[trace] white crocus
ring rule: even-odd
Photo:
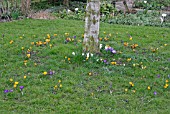
[[[78,11],[78,8],[75,8],[75,11]]]
[[[164,13],[163,15],[162,13],[162,17],[166,17],[168,15]]]
[[[82,53],[82,56],[84,56],[84,53]]]
[[[105,50],[109,49],[108,48],[107,44],[105,47]]]
[[[100,50],[102,48],[102,44],[100,44]]]
[[[144,1],[145,5],[147,2],[148,1]]]
[[[71,54],[75,56],[75,52],[71,52],[73,53]]]
[[[91,57],[93,57],[93,54],[91,52]]]
[[[67,13],[71,13],[71,9],[70,11],[68,8]]]
[[[161,23],[162,24],[164,20],[163,17],[160,17]]]
[[[87,58],[89,58],[89,53],[87,53]]]

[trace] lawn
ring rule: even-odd
[[[0,77],[1,81],[0,88],[1,93],[0,98],[0,112],[3,113],[82,113],[151,113],[163,113],[165,114],[170,113],[170,89],[169,85],[170,77],[170,28],[164,28],[137,26],[112,25],[104,23],[101,23],[100,30],[100,44],[103,44],[101,50],[101,55],[90,54],[86,57],[88,54],[82,54],[82,44],[84,28],[84,22],[71,20],[36,20],[26,19],[24,20],[4,23],[0,23]],[[110,52],[111,46],[117,52],[115,53]]]

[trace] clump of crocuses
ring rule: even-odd
[[[111,47],[106,45],[105,48],[106,51],[110,51],[112,54],[116,54],[116,50],[115,49]]]

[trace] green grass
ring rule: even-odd
[[[84,31],[84,22],[80,21],[66,20],[33,20],[27,19],[25,20],[17,21],[6,23],[0,23],[0,77],[1,81],[0,88],[1,93],[0,98],[0,112],[3,113],[82,113],[147,113],[163,113],[165,114],[170,113],[169,101],[170,103],[170,87],[164,88],[165,83],[170,77],[170,38],[170,29],[164,28],[134,26],[112,25],[101,23],[100,37],[104,39],[110,32],[112,35],[108,41],[102,41],[99,43],[111,45],[118,53],[112,56],[103,50],[104,55],[91,57],[86,61],[82,61],[81,48],[82,35]],[[51,34],[51,40],[49,44],[42,46],[31,45],[31,42],[45,41],[47,34]],[[65,43],[65,39],[68,37],[73,38],[71,37],[76,36],[76,40],[71,42]],[[43,75],[43,72],[51,70],[56,72],[54,75]],[[105,59],[110,62],[106,64],[99,60],[99,63],[95,62],[96,58]],[[31,58],[26,58],[27,51],[31,46]],[[59,80],[61,80],[62,87],[55,90],[53,89],[55,85],[59,85]],[[5,94],[4,94],[4,89],[12,89],[15,91]],[[131,47],[132,43],[140,45],[133,50],[132,51]],[[109,64],[113,61],[120,62],[122,64],[113,65]],[[23,95],[22,95],[18,86],[24,86]],[[15,89],[13,86],[16,81],[20,82]],[[127,47],[122,44],[126,42],[130,43]],[[134,87],[130,86],[129,82],[134,82]],[[128,34],[132,36],[133,40],[129,40]],[[27,65],[24,65],[24,60],[28,60]],[[77,54],[75,56],[71,55],[73,51]],[[127,62],[127,58],[131,58],[131,61]],[[151,51],[158,48],[155,53]],[[65,36],[65,33],[69,33],[69,36]],[[54,38],[53,34],[58,34]],[[24,79],[24,75],[26,75],[27,79]],[[9,82],[12,77],[13,82]],[[150,91],[146,88],[150,86]],[[92,76],[88,74],[92,72]],[[157,92],[156,96],[153,92]],[[126,93],[125,89],[129,90]],[[69,57],[71,60],[67,61]],[[9,43],[13,40],[12,44]],[[52,46],[50,49],[50,43]],[[103,33],[105,30],[106,34]],[[34,65],[35,62],[37,66]]]

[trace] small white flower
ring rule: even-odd
[[[166,17],[168,15],[164,13],[163,15],[162,13],[162,17]]]
[[[162,24],[164,20],[162,17],[160,17],[161,23]]]
[[[144,1],[145,5],[147,2],[148,1]]]
[[[116,50],[113,50],[112,53],[115,54],[116,54]]]
[[[84,56],[84,53],[82,53],[82,56]]]
[[[68,9],[67,12],[68,13],[70,13],[72,11]]]
[[[108,48],[107,44],[105,47],[105,50],[109,49]]]
[[[100,50],[102,48],[102,44],[100,44]]]
[[[93,54],[91,52],[91,57],[93,57]]]
[[[95,60],[98,62],[99,60],[100,59]]]
[[[71,52],[73,53],[71,54],[75,56],[75,52]]]
[[[89,53],[87,53],[87,58],[89,58]]]
[[[78,8],[75,8],[75,11],[78,11]]]

